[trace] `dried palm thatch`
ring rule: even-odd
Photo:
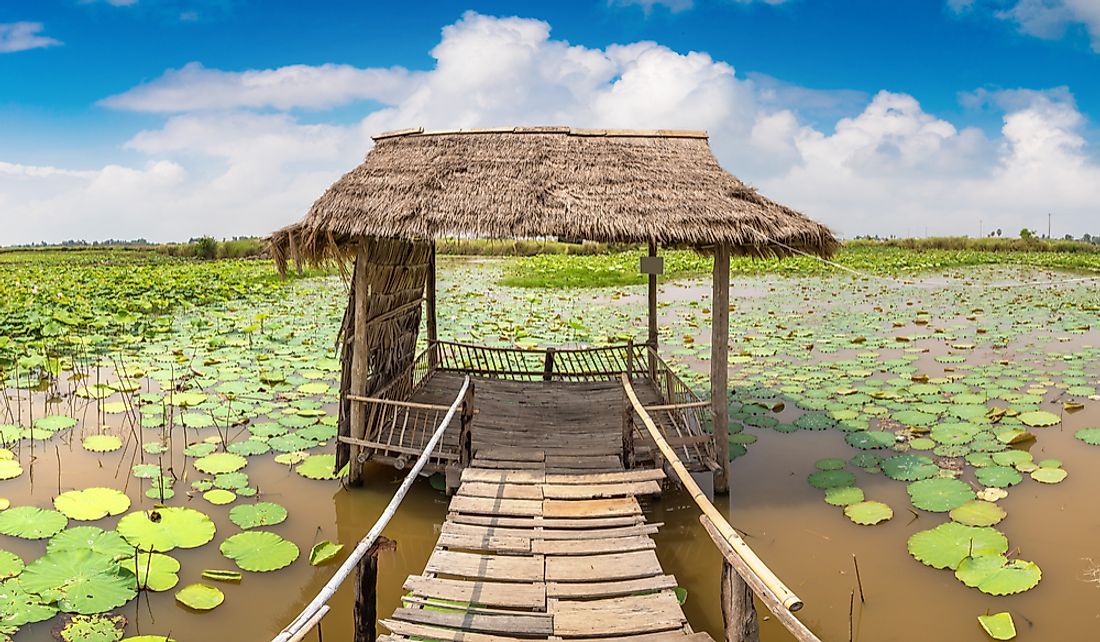
[[[718,166],[704,132],[596,130],[544,127],[436,132],[409,130],[381,135],[363,163],[336,182],[316,201],[303,221],[275,232],[269,240],[272,253],[282,270],[290,260],[316,262],[341,256],[361,237],[420,240],[448,237],[503,239],[547,237],[699,247],[727,244],[732,253],[765,257],[788,255],[793,250],[828,256],[839,244],[829,229],[761,195]]]

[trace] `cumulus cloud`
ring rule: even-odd
[[[63,44],[58,40],[42,35],[43,25],[37,22],[17,22],[13,23],[0,23],[0,53],[9,53],[53,46]]]
[[[961,127],[925,110],[916,96],[884,91],[870,97],[856,92],[808,90],[765,77],[741,75],[731,64],[701,52],[679,52],[652,41],[584,48],[552,37],[545,21],[469,14],[446,28],[431,53],[436,65],[427,71],[324,65],[230,72],[189,65],[103,102],[110,108],[162,114],[163,121],[121,143],[130,152],[148,157],[147,165],[131,168],[73,169],[23,166],[14,158],[0,165],[0,206],[13,223],[5,232],[9,243],[73,237],[138,236],[167,241],[207,233],[219,236],[266,233],[301,216],[313,200],[340,174],[356,165],[371,146],[370,134],[412,126],[435,128],[546,124],[579,126],[707,129],[720,163],[769,195],[831,225],[842,234],[953,234],[976,234],[979,229],[1035,227],[1052,207],[1068,232],[1095,232],[1095,190],[1100,172],[1082,132],[1088,125],[1067,89],[994,91],[980,90],[960,95],[965,106],[996,111],[1004,119],[999,131]],[[358,123],[325,123],[325,111],[313,111],[307,123],[299,110],[346,109],[366,100]]]
[[[1076,26],[1085,30],[1091,40],[1093,51],[1100,53],[1100,2],[1092,0],[947,0],[949,8],[958,13],[971,11],[989,14],[999,19],[1013,22],[1022,33],[1046,39],[1057,39],[1063,37],[1069,28]]]

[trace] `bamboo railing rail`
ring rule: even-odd
[[[464,372],[485,377],[524,381],[578,381],[591,380],[614,381],[624,372],[631,372],[634,377],[648,377],[644,367],[647,345],[630,343],[618,345],[583,348],[532,348],[494,347],[448,341],[436,341],[429,348],[435,350],[435,365],[438,370]]]
[[[622,382],[626,398],[665,458],[666,467],[670,469],[701,510],[704,523],[723,556],[777,617],[800,642],[821,642],[818,638],[790,614],[800,609],[804,603],[784,584],[752,550],[710,501],[678,457],[638,399],[629,378],[622,376]]]
[[[327,603],[341,585],[366,556],[392,518],[411,487],[414,481],[427,462],[459,408],[467,398],[467,391],[472,383],[467,375],[458,394],[410,470],[379,518],[331,578],[313,599],[293,621],[271,640],[274,642],[290,642],[301,639],[304,632],[318,625],[323,615],[322,610],[327,611]]]

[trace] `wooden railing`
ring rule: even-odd
[[[328,582],[294,620],[273,638],[272,642],[299,642],[311,630],[318,625],[329,610],[328,602],[357,567],[359,572],[355,587],[357,606],[362,603],[366,608],[356,608],[356,640],[375,640],[375,618],[373,597],[375,576],[377,570],[375,557],[381,533],[391,520],[417,477],[424,468],[458,410],[467,403],[471,382],[467,375],[458,394],[406,475],[401,485],[375,523]],[[464,410],[462,417],[468,416]]]
[[[680,378],[652,347],[646,346],[647,352],[646,363],[654,385],[665,400],[663,404],[646,406],[646,410],[657,425],[668,443],[674,448],[683,461],[691,462],[693,466],[714,470],[718,468],[712,432],[710,401],[702,399]]]
[[[646,344],[629,344],[584,348],[557,349],[553,348],[540,349],[532,348],[493,347],[437,340],[428,349],[434,349],[433,362],[438,370],[462,372],[482,377],[524,381],[574,381],[593,380],[614,381],[623,373],[631,373],[635,378],[648,376]]]
[[[722,606],[727,628],[726,639],[730,642],[748,642],[753,639],[758,628],[751,596],[746,600],[733,581],[735,573],[799,642],[822,642],[793,613],[803,606],[802,600],[782,582],[755,553],[709,500],[663,435],[645,407],[640,403],[629,378],[622,376],[622,381],[625,397],[665,459],[664,463],[701,510],[700,520],[724,559],[722,590]]]

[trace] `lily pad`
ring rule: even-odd
[[[5,580],[19,575],[26,566],[22,558],[14,553],[4,550],[0,550],[0,580]]]
[[[857,487],[849,486],[841,487],[827,488],[825,494],[825,501],[830,504],[836,506],[845,506],[864,501],[864,491]]]
[[[992,526],[1003,520],[1007,514],[1005,510],[996,504],[991,502],[976,499],[968,502],[950,511],[950,517],[957,522],[969,526]]]
[[[931,512],[946,512],[958,507],[975,498],[975,493],[968,484],[960,480],[935,478],[918,481],[908,485],[907,490],[915,507]]]
[[[900,481],[916,481],[926,479],[934,476],[941,470],[933,462],[931,458],[924,455],[902,454],[884,459],[880,465],[884,474],[892,479]]]
[[[93,526],[77,526],[68,528],[53,536],[47,543],[46,550],[48,554],[69,551],[80,551],[87,550],[91,552],[115,559],[130,557],[134,554],[134,547],[129,544],[115,531],[109,531]]]
[[[29,506],[22,506],[0,511],[0,533],[26,539],[44,539],[52,536],[63,530],[69,521],[61,512]]]
[[[102,614],[88,615],[75,614],[66,616],[62,625],[54,630],[54,635],[64,642],[116,642],[122,638],[127,620],[124,616],[113,614]]]
[[[1038,482],[1049,484],[1054,484],[1059,483],[1065,479],[1069,475],[1066,470],[1059,468],[1044,468],[1036,469],[1030,473],[1031,478]]]
[[[92,435],[84,438],[82,444],[85,449],[91,452],[97,452],[102,453],[115,451],[122,447],[122,442],[120,438],[114,435]]]
[[[909,553],[919,561],[934,568],[948,568],[955,569],[966,558],[972,556],[1005,554],[1008,549],[1008,540],[1002,533],[990,527],[979,527],[967,526],[954,522],[947,522],[931,529],[917,532],[908,539],[907,546]]]
[[[3,624],[7,626],[21,626],[26,624],[48,620],[57,614],[58,610],[54,603],[28,591],[18,579],[10,579],[0,582],[0,612],[3,616]]]
[[[846,442],[853,447],[863,450],[880,449],[890,447],[895,443],[896,439],[895,434],[883,431],[857,431],[848,434],[846,437]]]
[[[326,480],[337,479],[339,475],[335,469],[336,458],[334,454],[323,454],[319,455],[310,455],[294,469],[300,475],[309,479]]]
[[[121,606],[137,595],[134,577],[111,558],[88,550],[50,553],[28,564],[19,580],[27,591],[40,594],[47,593],[57,597],[56,603],[60,611],[87,614],[101,613]]]
[[[1019,421],[1028,426],[1033,427],[1044,427],[1056,425],[1062,421],[1059,416],[1047,411],[1034,411],[1022,413],[1018,417]]]
[[[844,510],[845,515],[854,523],[862,525],[874,525],[892,518],[893,514],[892,508],[885,503],[869,500],[847,505]]]
[[[309,556],[309,563],[313,566],[318,566],[334,558],[344,546],[343,544],[334,543],[328,540],[324,540],[314,545]]]
[[[807,479],[810,485],[816,488],[823,489],[846,487],[851,486],[855,481],[855,475],[845,470],[819,470],[810,474]]]
[[[258,572],[274,571],[289,565],[297,559],[300,553],[299,548],[293,543],[274,533],[266,531],[248,531],[233,535],[221,543],[220,550],[223,555],[232,560],[243,570]]]
[[[1029,590],[1038,584],[1041,578],[1041,570],[1033,562],[1017,559],[1010,560],[1000,554],[988,554],[968,557],[959,562],[955,576],[967,586],[976,588],[986,593],[999,596],[1014,594]]]
[[[1078,439],[1090,445],[1100,446],[1100,427],[1095,427],[1093,428],[1086,428],[1078,430],[1073,435]]]
[[[229,490],[223,489],[212,489],[203,494],[204,499],[214,505],[224,505],[229,504],[236,500],[236,494]]]
[[[182,567],[176,559],[161,553],[143,553],[120,560],[120,565],[135,575],[139,588],[159,592],[167,591],[176,586],[179,581],[178,573]]]
[[[128,542],[144,551],[167,552],[177,548],[194,548],[204,545],[213,539],[216,531],[215,525],[207,515],[196,510],[183,507],[168,507],[131,513],[118,520],[117,531]]]
[[[244,468],[247,464],[247,459],[240,455],[232,453],[225,452],[210,454],[202,457],[194,462],[195,468],[208,474],[214,474],[234,472]]]
[[[288,512],[283,506],[272,502],[258,502],[253,504],[244,504],[236,506],[229,511],[229,519],[242,529],[247,529],[278,524],[282,522],[287,518]]]
[[[1013,468],[1005,466],[991,466],[978,469],[975,474],[978,480],[983,486],[999,488],[1007,488],[1022,482],[1022,476],[1018,471]]]
[[[116,489],[110,488],[97,487],[81,490],[66,491],[54,498],[54,507],[70,519],[85,521],[94,521],[110,515],[118,515],[129,509],[131,501],[126,494]]]
[[[1008,641],[1014,639],[1017,634],[1011,614],[1007,612],[995,613],[997,614],[977,616],[980,625],[987,635],[994,640],[1003,641]]]
[[[192,609],[204,611],[213,609],[220,605],[224,600],[224,595],[222,591],[212,586],[197,583],[186,586],[176,593],[175,597],[177,601]]]

